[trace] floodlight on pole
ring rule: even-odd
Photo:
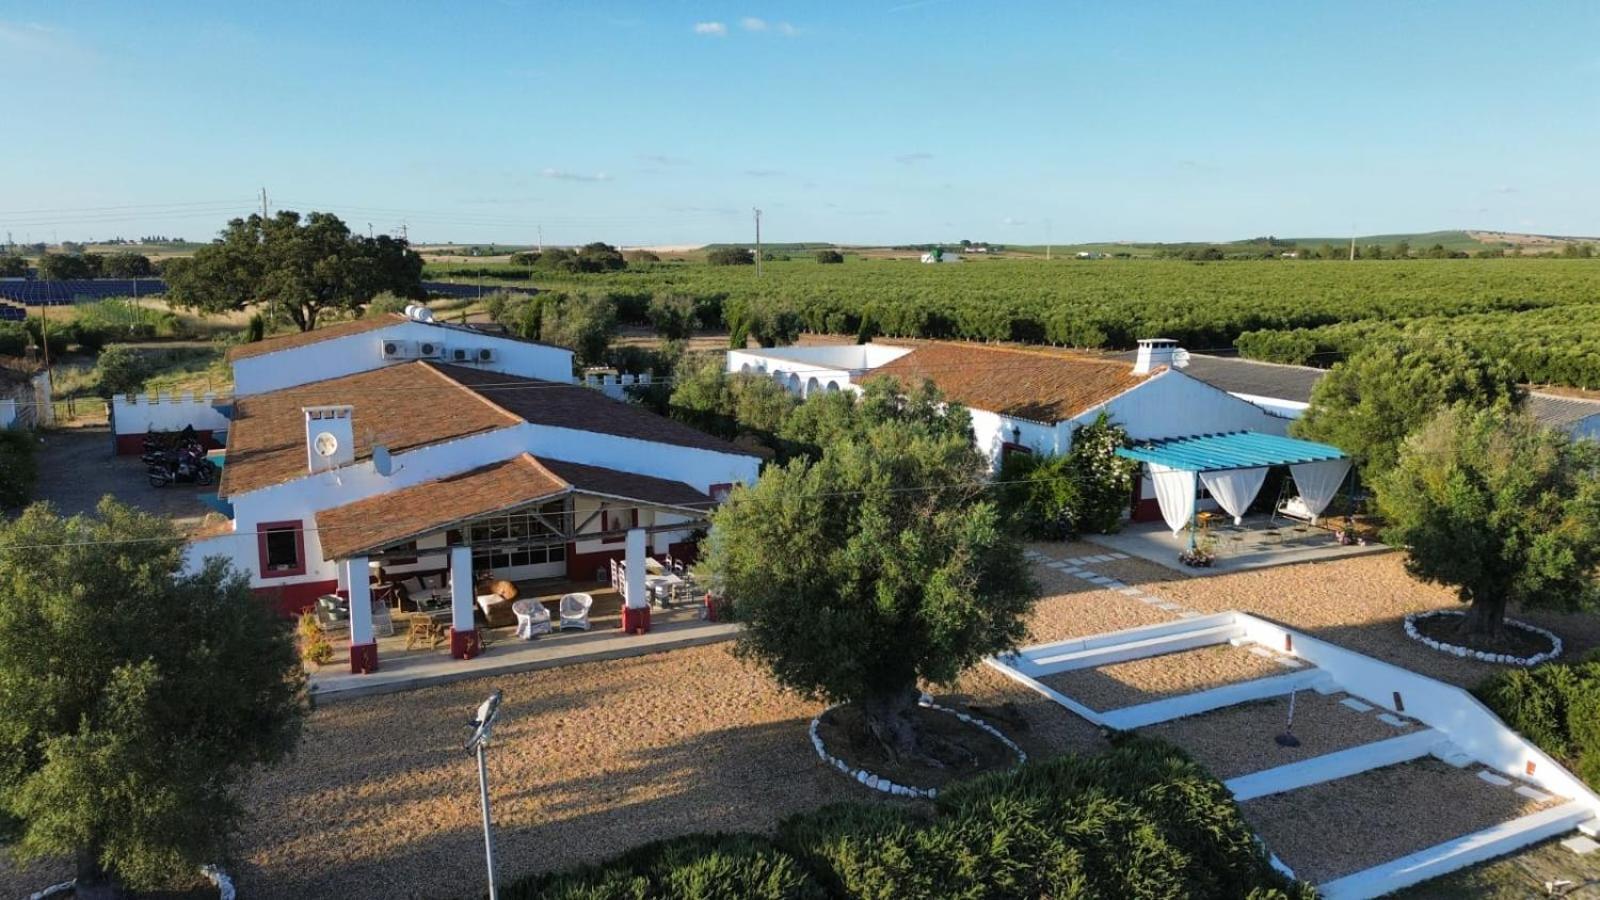
[[[475,730],[465,746],[467,750],[475,752],[480,786],[480,798],[489,888],[488,893],[489,900],[498,900],[491,823],[490,802],[487,781],[486,750],[491,737],[502,695],[498,688],[480,706],[467,726]]]

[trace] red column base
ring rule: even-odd
[[[650,629],[650,607],[635,608],[624,606],[621,612],[621,627],[624,632],[630,634],[646,634]]]
[[[475,628],[460,632],[453,627],[449,630],[450,651],[452,658],[464,660],[474,658],[482,653],[482,643],[479,631]]]
[[[375,642],[360,645],[352,644],[349,647],[350,669],[353,674],[371,674],[379,669],[377,646]]]

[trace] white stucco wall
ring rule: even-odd
[[[112,418],[116,435],[141,434],[147,431],[180,431],[186,426],[192,426],[198,431],[227,432],[231,422],[213,405],[217,395],[209,393],[197,398],[191,392],[175,397],[165,392],[153,397],[146,395],[120,396],[112,398]]]
[[[1149,378],[1132,389],[1063,423],[1065,428],[1092,423],[1102,409],[1135,440],[1142,440],[1244,430],[1280,435],[1286,434],[1289,420],[1269,414],[1264,409],[1175,370],[1167,370]]]
[[[512,458],[521,452],[683,482],[707,494],[714,484],[754,483],[759,470],[759,458],[568,429],[522,424],[393,455],[390,476],[379,475],[369,460],[227,498],[233,504],[235,536],[221,542],[192,545],[191,566],[212,552],[229,557],[241,571],[250,573],[252,586],[259,587],[335,579],[336,565],[324,559],[314,520],[316,512],[443,478]],[[259,576],[255,532],[260,523],[296,520],[303,522],[306,570],[303,575],[262,580]]]
[[[491,347],[498,353],[497,361],[472,365],[486,370],[553,381],[573,382],[572,354],[569,350],[434,324],[411,321],[397,321],[392,326],[237,360],[232,364],[235,396],[253,394],[344,376],[411,361],[383,359],[381,345],[387,340],[433,341],[446,347]],[[436,361],[451,363],[447,354]]]
[[[970,409],[975,446],[988,459],[991,473],[999,470],[1004,443],[1015,443],[1026,447],[1038,455],[1050,455],[1067,451],[1070,444],[1070,430],[1063,434],[1056,426],[1002,415],[985,410]]]

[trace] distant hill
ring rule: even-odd
[[[1490,249],[1522,249],[1529,252],[1548,252],[1575,243],[1600,243],[1600,238],[1575,236],[1541,235],[1494,231],[1442,230],[1430,232],[1358,235],[1355,239],[1357,246],[1364,247],[1375,244],[1387,249],[1403,241],[1408,243],[1413,255],[1437,245],[1449,251],[1468,252]],[[1349,247],[1351,236],[1324,237],[1282,237],[1272,236],[1221,242],[1159,242],[1117,241],[1054,245],[1050,250],[1053,256],[1073,255],[1083,252],[1112,256],[1121,255],[1144,257],[1181,253],[1186,250],[1215,247],[1227,254],[1261,253],[1270,250],[1286,252],[1296,248]],[[1007,246],[1007,252],[1032,255],[1045,255],[1045,246]]]

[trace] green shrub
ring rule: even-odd
[[[98,381],[97,394],[105,398],[139,392],[150,375],[149,364],[143,355],[130,347],[115,345],[101,352],[97,363]]]
[[[1600,653],[1587,660],[1573,663],[1550,663],[1534,669],[1513,669],[1495,674],[1476,687],[1473,693],[1509,725],[1553,757],[1574,765],[1575,773],[1590,786],[1600,789]]]
[[[1068,454],[1043,457],[1025,453],[1013,453],[1004,458],[999,475],[1001,506],[1017,532],[1036,539],[1055,540],[1071,539],[1081,532],[1110,533],[1120,529],[1137,465],[1114,454],[1127,443],[1126,432],[1102,413],[1094,423],[1076,428]]]
[[[407,306],[417,302],[407,297],[400,296],[392,292],[386,291],[378,294],[367,304],[363,315],[371,316],[389,313],[399,313],[404,311]]]
[[[0,509],[20,507],[29,501],[37,478],[36,445],[33,433],[22,430],[0,430]]]
[[[32,341],[31,334],[22,322],[0,321],[0,356],[21,356]]]
[[[506,897],[605,900],[628,898],[857,898],[1192,897],[1311,898],[1310,886],[1289,883],[1275,871],[1223,785],[1169,744],[1129,737],[1112,750],[1095,757],[1063,756],[955,785],[941,796],[933,812],[876,804],[840,803],[785,820],[772,841],[749,835],[697,835],[645,845],[606,864],[523,880],[506,888]]]

